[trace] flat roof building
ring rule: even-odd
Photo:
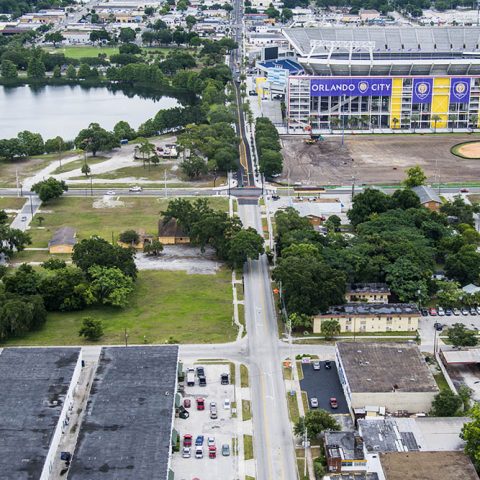
[[[347,302],[351,303],[354,302],[388,303],[388,300],[391,293],[387,284],[383,283],[357,283],[347,285],[346,298]]]
[[[72,480],[165,480],[169,478],[172,430],[174,415],[174,401],[177,383],[178,347],[171,345],[154,347],[113,347],[103,348],[73,457],[68,478]]]
[[[385,407],[388,412],[406,411],[412,413],[429,412],[434,396],[440,391],[423,357],[416,344],[404,343],[340,342],[336,346],[336,362],[341,383],[351,410],[368,406],[376,406]]]
[[[81,356],[79,348],[7,348],[0,352],[0,478],[7,480],[26,480],[35,479],[45,480],[49,477],[64,425],[68,422],[68,412],[73,404],[73,393],[81,371]]]

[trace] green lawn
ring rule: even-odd
[[[246,460],[250,460],[254,458],[253,449],[253,439],[252,435],[243,435],[244,445],[244,459]]]
[[[251,409],[251,402],[248,400],[243,400],[242,398],[242,420],[245,421],[251,420],[252,416]]]
[[[243,364],[240,365],[241,386],[243,388],[248,387],[249,385],[249,372],[247,366]]]
[[[118,47],[107,47],[85,46],[66,46],[68,47],[52,48],[47,48],[46,51],[54,53],[64,53],[66,57],[77,59],[84,57],[96,57],[100,54],[104,53],[110,56],[110,55],[119,53]]]
[[[85,161],[82,157],[81,159],[75,160],[71,162],[62,164],[62,166],[57,167],[52,173],[55,175],[60,174],[65,172],[69,172],[82,167]],[[95,157],[91,156],[87,158],[87,163],[89,166],[103,162],[109,158],[100,156]],[[81,177],[84,178],[86,177]]]
[[[435,380],[440,391],[449,390],[450,390],[450,388],[443,374],[444,373],[440,371],[440,372],[434,375]]]
[[[287,405],[290,419],[293,424],[297,423],[300,417],[299,412],[298,406],[297,399],[296,395],[291,396],[288,392],[287,395]]]
[[[101,307],[88,309],[80,312],[50,313],[46,323],[41,330],[27,334],[23,337],[9,340],[1,345],[69,345],[90,344],[77,335],[83,317],[91,316],[103,321],[105,333],[100,342],[104,344],[121,344],[125,342],[124,333],[127,328],[128,340],[129,344],[163,343],[171,338],[182,343],[216,343],[233,341],[237,333],[231,324],[232,309],[231,296],[231,272],[225,268],[214,275],[189,275],[184,272],[156,271],[140,271],[129,306],[124,309]]]
[[[143,229],[148,233],[156,234],[157,230],[157,224],[161,211],[167,208],[169,199],[149,197],[119,197],[124,204],[114,208],[94,208],[94,202],[100,201],[102,197],[90,197],[64,197],[54,200],[42,205],[41,210],[36,216],[42,216],[44,220],[40,229],[34,218],[30,231],[32,239],[32,247],[46,247],[53,234],[59,227],[68,226],[76,228],[78,241],[96,234],[110,241],[117,238],[120,233],[128,229]],[[216,209],[228,210],[228,198],[209,198],[209,203]]]
[[[4,209],[8,209],[17,210],[21,209],[26,202],[26,198],[12,197],[0,197],[0,210]]]
[[[17,264],[21,263],[38,262],[44,262],[53,257],[55,258],[59,258],[65,261],[70,261],[72,257],[68,254],[64,254],[52,255],[46,250],[25,250],[15,254],[12,259],[12,263]]]

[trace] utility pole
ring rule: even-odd
[[[351,198],[353,202],[355,191],[355,177],[353,174],[352,179],[352,185]]]
[[[30,194],[30,203],[31,217],[33,221],[33,209],[32,194]]]
[[[304,437],[304,461],[304,477],[306,477],[307,473],[307,458],[308,438],[308,430],[304,423],[305,428]],[[305,423],[305,418],[304,421]]]
[[[164,175],[164,186],[165,194],[165,198],[167,198],[167,173],[165,168]]]
[[[126,327],[124,330],[125,346],[126,347],[128,347],[128,335]]]

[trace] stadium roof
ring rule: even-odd
[[[460,57],[465,52],[478,52],[480,40],[480,27],[359,27],[355,26],[338,28],[325,27],[304,29],[302,28],[284,29],[283,33],[300,56],[307,56],[311,49],[311,41],[342,42],[373,42],[373,53],[403,54],[415,52],[434,53],[444,52],[455,53]],[[317,48],[313,56],[328,52],[328,48]],[[349,51],[345,46],[342,51]]]
[[[170,452],[170,445],[177,371],[178,347],[171,345],[154,347],[113,347],[103,348],[72,462],[68,478],[75,480],[166,480],[168,475]]]
[[[40,478],[63,405],[64,398],[68,391],[71,379],[79,357],[80,349],[76,348],[10,348],[2,350],[0,358],[0,478],[18,480]]]
[[[390,392],[394,391],[403,392],[438,392],[438,387],[416,344],[400,343],[346,342],[338,342],[337,347],[343,367],[344,372],[352,392]]]

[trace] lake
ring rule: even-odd
[[[27,130],[41,134],[45,140],[60,135],[66,140],[73,140],[79,131],[93,122],[99,123],[104,129],[111,130],[118,121],[125,120],[135,129],[142,123],[151,118],[160,110],[175,107],[181,105],[176,98],[165,96],[150,98],[137,95],[127,94],[120,90],[114,91],[105,87],[83,87],[78,85],[68,86],[39,86],[0,87],[0,138],[8,138],[15,137],[21,130]]]

